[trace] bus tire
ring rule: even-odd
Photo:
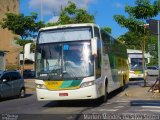
[[[107,89],[108,83],[106,79],[105,86],[105,93],[103,97],[102,96],[102,101],[105,102],[109,101],[108,100],[108,93]]]

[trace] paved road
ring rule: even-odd
[[[29,92],[25,98],[17,99],[19,98],[6,99],[1,101],[0,104],[0,111],[1,117],[3,120],[7,120],[4,118],[20,118],[17,120],[26,119],[45,119],[45,120],[54,118],[54,120],[58,119],[116,119],[114,120],[121,119],[125,119],[129,120],[133,118],[136,119],[146,119],[150,120],[155,119],[160,119],[160,102],[159,100],[155,100],[141,99],[134,97],[128,97],[124,95],[131,89],[133,91],[135,87],[135,92],[139,92],[136,90],[139,86],[143,86],[143,81],[141,80],[137,80],[139,81],[133,81],[129,82],[128,87],[125,91],[121,92],[118,90],[113,92],[109,99],[107,103],[100,104],[98,100],[86,101],[79,101],[55,102],[51,101],[45,102],[38,102],[36,98],[35,92]],[[153,84],[156,78],[157,77],[149,77],[147,81],[148,81],[148,85]]]

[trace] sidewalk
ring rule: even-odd
[[[130,87],[126,89],[126,90],[119,94],[121,98],[122,97],[123,97],[131,99],[133,98],[134,99],[138,99],[138,100],[142,99],[149,100],[160,100],[160,93],[157,92],[155,93],[148,91],[150,88],[151,87],[136,86],[130,86]]]

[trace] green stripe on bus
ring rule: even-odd
[[[60,87],[61,88],[66,88],[70,87],[73,81],[74,80],[67,80],[65,81],[64,79],[64,81]]]
[[[71,85],[70,87],[80,86],[80,84],[82,80],[74,80]]]
[[[82,80],[64,80],[64,81],[60,87],[58,88],[66,88],[73,87],[80,86],[80,84]]]

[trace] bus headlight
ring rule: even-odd
[[[80,87],[82,88],[85,87],[91,86],[95,84],[95,81],[88,81],[90,82],[86,82],[82,83]]]
[[[41,89],[46,89],[45,85],[43,84],[36,84],[36,88]]]

